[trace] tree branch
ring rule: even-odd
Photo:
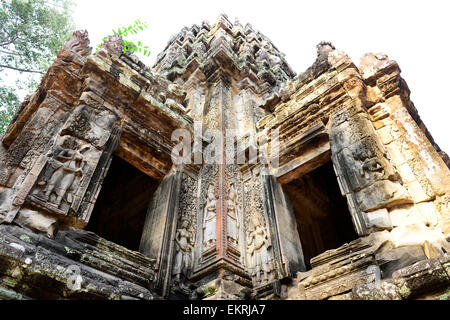
[[[45,72],[37,70],[30,70],[24,69],[13,67],[12,66],[2,65],[0,63],[0,68],[6,68],[22,72],[35,73],[43,74],[44,76]]]
[[[0,54],[1,53],[9,55],[21,56],[23,55],[18,52],[6,51],[0,50]]]

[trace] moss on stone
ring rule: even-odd
[[[218,292],[218,288],[217,287],[213,285],[214,286],[208,286],[202,290],[202,294],[204,298],[211,296],[217,293]]]
[[[439,296],[438,300],[450,300],[450,289],[448,289],[443,295]]]
[[[10,300],[23,300],[24,298],[24,296],[23,295],[16,292],[0,286],[0,301],[1,299]]]
[[[27,243],[32,244],[32,241],[28,235],[23,234],[20,236],[20,240],[22,240],[22,241]]]
[[[397,289],[397,290],[400,295],[404,298],[406,298],[410,296],[411,292],[410,288],[408,286],[404,285],[403,285],[401,286]]]
[[[70,248],[66,246],[63,248],[66,250],[67,254],[74,254],[75,252]]]

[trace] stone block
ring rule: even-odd
[[[366,212],[369,211],[374,210],[385,207],[388,207],[400,204],[411,203],[411,197],[403,186],[398,183],[393,182],[388,180],[381,180],[383,181],[378,181],[366,188],[356,193],[356,198],[361,210]]]
[[[426,194],[421,185],[417,180],[405,184],[405,185],[414,202],[417,203],[431,200],[432,197]]]
[[[398,291],[394,281],[390,280],[382,281],[378,283],[372,284],[374,283],[360,285],[353,288],[351,294],[351,298],[354,300],[402,300],[402,298]]]
[[[433,243],[439,243],[446,242],[444,236],[440,230],[428,228],[423,224],[418,223],[414,224],[402,225],[391,230],[390,235],[390,240],[397,246],[415,245],[417,244],[422,245],[426,241]]]
[[[389,144],[390,143],[394,140],[394,138],[391,134],[391,131],[392,127],[390,126],[385,126],[377,130],[377,133],[380,138],[381,142],[385,145]]]
[[[392,224],[393,227],[397,227],[403,225],[418,223],[419,222],[417,217],[418,213],[417,208],[413,205],[405,205],[403,206],[395,207],[391,209],[389,213]]]
[[[432,227],[436,226],[438,223],[438,215],[436,211],[432,202],[422,202],[424,203],[419,203],[415,205],[417,207],[419,215],[418,219],[424,224],[427,226]]]
[[[368,227],[371,227],[377,230],[391,229],[392,228],[392,224],[389,215],[388,210],[384,208],[369,212],[366,213],[366,216]]]
[[[425,241],[423,245],[423,247],[425,254],[428,259],[438,258],[442,253],[442,249],[428,241]]]
[[[374,122],[390,118],[391,112],[390,108],[389,107],[386,103],[378,103],[369,109],[368,112],[371,121]]]
[[[413,264],[417,262],[427,258],[423,249],[422,245],[412,245],[393,249],[377,254],[375,258],[382,272],[382,278],[384,279],[391,278],[393,273],[397,270]]]
[[[410,167],[407,163],[405,163],[398,166],[397,165],[397,169],[404,183],[410,183],[416,180],[416,178],[413,172]]]
[[[16,218],[15,222],[21,226],[30,228],[35,231],[43,233],[50,237],[53,237],[57,227],[57,219],[33,210],[27,209],[22,209],[18,214]]]
[[[402,164],[404,164],[407,160],[407,159],[401,151],[401,142],[398,140],[396,140],[385,146],[388,153],[389,157],[396,166],[398,167]]]
[[[441,287],[450,286],[450,279],[438,258],[435,259],[425,259],[406,267],[396,271],[393,273],[392,277],[397,284],[398,290],[404,299],[410,298],[412,296],[418,296],[426,294],[426,292]]]

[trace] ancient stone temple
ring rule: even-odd
[[[396,63],[383,54],[365,54],[357,67],[346,54],[327,42],[318,44],[316,61],[304,72],[296,75],[275,45],[248,24],[232,23],[222,14],[212,26],[207,22],[184,29],[171,39],[152,68],[146,66],[128,49],[124,54],[120,36],[110,37],[96,53],[91,52],[87,32],[79,31],[65,44],[33,95],[26,99],[3,136],[0,151],[0,299],[440,299],[449,297],[450,277],[450,173],[448,156],[436,145],[409,98],[409,90]],[[181,142],[189,147],[179,163],[173,152]]]

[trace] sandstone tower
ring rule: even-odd
[[[396,63],[383,54],[366,54],[358,67],[345,54],[326,41],[318,44],[316,61],[306,72],[296,75],[274,43],[248,25],[232,23],[222,14],[212,26],[206,22],[184,29],[170,40],[151,69],[128,51],[123,53],[120,37],[110,37],[96,53],[91,52],[87,32],[79,31],[65,44],[34,94],[26,100],[3,136],[0,153],[0,299],[411,299],[445,297],[450,283],[449,241],[450,233],[450,177],[448,156],[437,147],[409,98],[409,90]],[[178,128],[190,133],[192,149],[185,164],[173,163],[172,152],[178,142],[171,136]],[[205,153],[211,141],[220,141],[220,152],[213,153],[221,162],[207,163]],[[221,161],[236,155],[244,156],[244,163]],[[225,142],[228,130],[237,133],[231,145]],[[219,136],[211,137],[208,132],[219,132]]]

